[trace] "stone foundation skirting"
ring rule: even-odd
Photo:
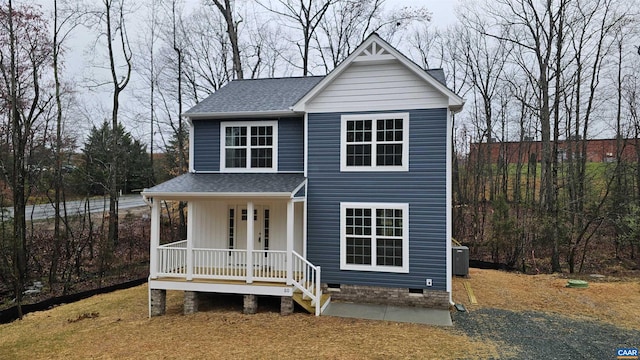
[[[322,284],[323,292],[331,295],[332,300],[359,303],[365,303],[387,305],[433,308],[449,309],[449,293],[445,291],[421,289],[421,292],[417,291],[410,292],[408,288],[395,288],[355,285],[341,284],[339,288],[331,287],[330,289],[326,284]]]
[[[257,312],[258,304],[258,298],[256,295],[252,295],[246,294],[248,295],[244,295],[243,314],[254,314]]]
[[[293,314],[294,309],[294,305],[293,298],[288,296],[281,296],[281,301],[280,314],[284,316]]]
[[[183,312],[185,315],[189,314],[193,314],[197,312],[198,312],[199,304],[199,296],[198,292],[190,291],[185,291],[184,293],[184,297]]]
[[[157,316],[164,315],[166,310],[166,290],[152,289],[151,292],[151,316]]]

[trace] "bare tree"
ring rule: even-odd
[[[119,123],[118,117],[119,113],[120,96],[130,81],[132,69],[132,52],[130,46],[125,24],[124,7],[124,0],[119,1],[115,0],[103,0],[104,10],[104,21],[106,28],[106,38],[108,50],[109,65],[113,87],[113,95],[111,120],[113,133],[117,131]],[[110,194],[109,227],[108,238],[114,245],[118,243],[118,199],[119,195],[117,169],[117,165],[119,161],[118,156],[118,137],[113,135],[112,153],[113,155],[111,164],[109,194]],[[119,52],[122,56],[124,61],[124,74],[119,74],[117,70],[121,67],[116,64],[115,46],[119,47]]]
[[[631,4],[613,6],[610,0],[500,0],[486,3],[472,11],[466,9],[459,14],[467,26],[448,38],[456,39],[452,48],[467,46],[461,63],[468,68],[468,122],[479,143],[471,145],[471,152],[463,174],[468,189],[460,192],[496,200],[486,207],[484,203],[474,204],[464,212],[475,214],[472,233],[481,245],[485,234],[475,229],[483,229],[487,220],[483,213],[495,210],[504,195],[517,222],[508,221],[505,210],[497,217],[491,217],[488,234],[506,231],[505,225],[521,228],[520,244],[531,249],[532,260],[534,248],[541,250],[544,258],[549,255],[551,271],[561,271],[561,260],[565,260],[571,273],[588,257],[589,245],[593,238],[610,236],[607,229],[599,232],[606,219],[608,196],[612,189],[628,194],[636,192],[628,187],[628,172],[624,171],[622,160],[626,141],[622,140],[623,114],[621,88],[625,78],[623,71],[622,43],[615,40],[622,31],[632,38]],[[602,173],[587,166],[591,155],[587,142],[595,131],[601,131],[606,118],[615,119],[617,164],[601,165],[609,170]],[[491,84],[486,81],[494,72],[487,62],[493,58],[482,51],[486,48],[483,44],[465,42],[465,29],[485,41],[490,40],[502,44],[503,53],[496,58],[503,62],[502,73]],[[424,45],[417,47],[424,60],[440,47],[438,36],[421,36]],[[491,252],[494,259],[509,259],[510,248],[505,247],[502,254]],[[482,168],[471,166],[479,157],[477,148],[485,152]],[[616,219],[621,217],[611,213],[608,218]],[[507,140],[518,140],[516,144],[508,144]],[[498,140],[493,147],[491,136]]]
[[[31,151],[37,140],[38,125],[48,113],[52,97],[43,88],[45,69],[51,65],[51,45],[46,30],[47,24],[40,12],[34,8],[28,6],[14,7],[11,0],[0,9],[0,67],[1,86],[0,91],[1,107],[8,110],[8,119],[6,127],[9,153],[0,154],[0,168],[4,180],[10,184],[14,210],[13,233],[9,254],[3,252],[3,261],[11,270],[11,278],[18,307],[18,316],[22,318],[22,295],[28,276],[28,244],[25,212],[29,190],[26,186],[29,180],[29,164]]]
[[[313,37],[327,73],[334,68],[343,60],[358,46],[377,24],[377,20],[381,15],[383,0],[365,1],[367,0],[349,0],[339,2],[329,8],[326,15],[322,18],[317,32]]]
[[[114,134],[120,123],[119,116],[121,95],[129,83],[133,67],[132,54],[126,24],[126,16],[128,12],[125,8],[125,0],[102,0],[101,6],[89,12],[93,15],[90,24],[99,32],[98,41],[102,39],[106,42],[106,56],[108,64],[106,68],[108,72],[108,80],[102,83],[98,82],[96,86],[111,86],[111,91],[110,121]],[[113,136],[111,146],[112,152],[109,167],[109,181],[105,186],[109,193],[108,244],[104,244],[103,255],[109,257],[113,246],[117,245],[119,236],[118,231],[118,199],[119,195],[117,165],[119,161],[118,154],[118,138]]]
[[[564,46],[566,0],[561,0],[557,3],[551,0],[546,0],[540,3],[533,0],[502,0],[485,4],[488,14],[496,24],[484,34],[513,45],[516,57],[514,59],[521,70],[526,74],[533,89],[537,89],[534,94],[535,103],[530,104],[536,109],[540,124],[542,145],[541,188],[540,209],[546,217],[544,223],[548,225],[548,230],[543,233],[553,243],[552,266],[553,271],[560,271],[557,193],[557,167],[558,113],[556,111],[561,90],[553,83],[554,77],[559,76],[562,52],[557,51]]]
[[[218,9],[221,14],[222,14],[227,26],[227,31],[232,49],[233,59],[233,72],[236,79],[244,79],[238,36],[238,26],[242,19],[238,20],[234,18],[234,14],[231,0],[224,0],[224,4],[219,0],[212,0],[214,4]]]
[[[385,0],[346,0],[337,2],[328,8],[326,14],[321,18],[317,29],[312,35],[318,55],[321,59],[325,72],[329,72],[345,59],[369,34],[376,32],[381,32],[383,37],[390,41],[396,33],[409,29],[409,25],[415,22],[426,23],[431,19],[431,13],[426,9],[420,7],[416,8],[406,7],[398,10],[384,11]]]
[[[49,282],[50,286],[57,281],[58,266],[61,255],[63,242],[67,239],[68,233],[66,214],[63,214],[64,198],[63,173],[64,140],[63,99],[62,88],[59,71],[60,72],[61,53],[63,44],[70,34],[72,30],[80,24],[81,12],[76,9],[71,9],[71,11],[65,11],[63,16],[59,10],[59,4],[58,0],[54,0],[53,18],[54,22],[53,37],[52,63],[55,88],[56,118],[55,124],[56,128],[54,151],[55,162],[53,183],[54,197],[53,201],[54,213],[54,228],[53,251],[51,255],[51,263],[49,271]]]
[[[507,60],[507,54],[511,51],[512,44],[500,38],[487,37],[482,34],[487,32],[487,25],[484,19],[480,18],[477,12],[470,10],[463,12],[461,16],[462,30],[459,40],[460,52],[468,63],[469,80],[471,85],[479,96],[481,111],[480,115],[484,122],[485,127],[482,131],[480,141],[485,141],[489,145],[485,148],[490,151],[497,134],[494,128],[494,110],[498,91],[504,87],[503,77]],[[489,185],[489,200],[493,200],[496,191],[494,181],[493,166],[489,165],[486,169]],[[489,159],[490,153],[481,154],[484,158]],[[480,157],[480,162],[484,163]]]
[[[302,0],[298,1],[292,0],[278,0],[274,6],[269,0],[268,5],[259,4],[275,14],[281,16],[288,21],[293,23],[292,27],[302,32],[302,38],[301,42],[296,42],[301,57],[302,63],[300,67],[303,76],[307,76],[309,72],[310,51],[314,35],[322,20],[330,7],[338,1],[336,0]]]

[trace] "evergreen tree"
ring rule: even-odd
[[[151,162],[146,151],[146,146],[138,140],[132,138],[131,134],[125,131],[122,125],[118,125],[116,133],[118,148],[112,150],[112,140],[113,132],[109,123],[105,121],[100,128],[93,127],[85,144],[83,150],[85,162],[83,172],[86,176],[87,192],[93,195],[103,195],[108,193],[109,187],[109,177],[112,171],[110,161],[113,155],[112,151],[117,151],[117,158],[121,160],[116,165],[118,188],[127,193],[146,187],[152,175]]]

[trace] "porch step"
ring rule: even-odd
[[[298,304],[304,309],[311,314],[315,314],[315,307],[311,303],[312,300],[303,298],[303,293],[299,291],[295,291],[292,298]],[[321,299],[321,309],[325,309],[326,305],[330,300],[330,294],[322,294]]]

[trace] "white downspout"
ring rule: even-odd
[[[452,235],[452,168],[452,150],[453,152],[452,141],[453,123],[451,110],[447,108],[447,119],[446,124],[447,128],[446,133],[447,138],[446,143],[446,242],[446,287],[449,294],[449,303],[454,304],[452,297],[452,247],[451,243]]]

